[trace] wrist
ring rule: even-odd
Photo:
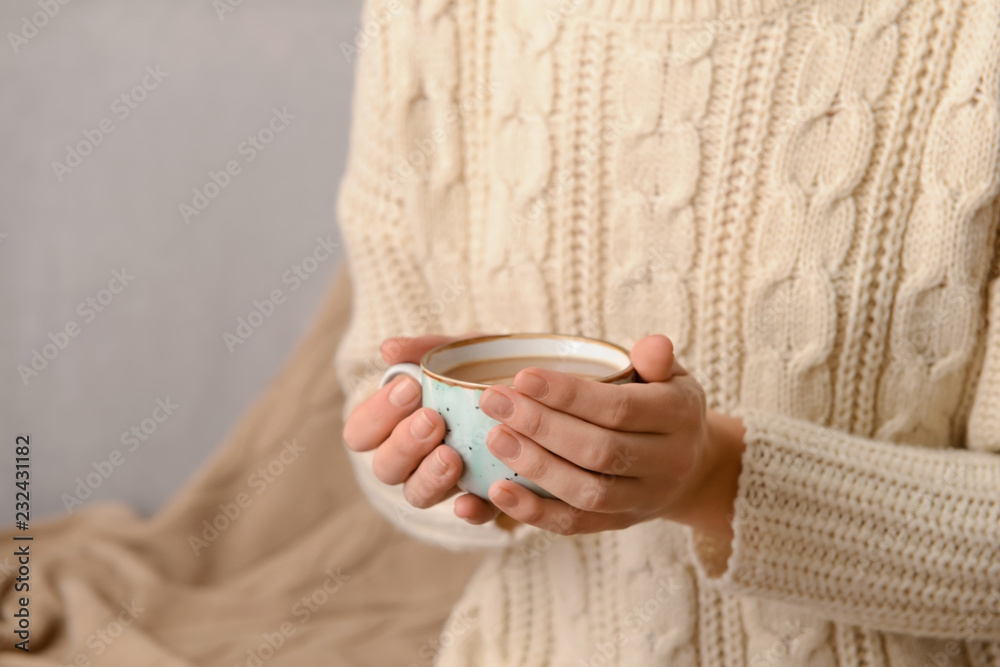
[[[729,542],[733,536],[731,520],[733,516],[744,447],[745,428],[741,419],[708,409],[705,420],[705,433],[704,454],[697,477],[691,481],[680,505],[663,518],[687,525],[709,536]]]

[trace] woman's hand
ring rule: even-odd
[[[462,460],[455,450],[443,444],[445,425],[442,417],[434,410],[421,407],[421,386],[411,376],[401,375],[375,393],[355,409],[346,421],[343,433],[345,444],[354,451],[375,450],[372,467],[376,477],[384,483],[392,485],[403,484],[404,497],[413,507],[426,508],[445,500],[459,491],[456,484],[463,470]],[[415,338],[389,338],[382,343],[380,350],[385,361],[390,365],[403,362],[418,363],[426,351],[457,338],[441,336],[422,336]],[[456,500],[456,515],[472,523],[481,524],[496,518],[499,513],[495,506],[477,497],[466,494]]]
[[[544,499],[513,482],[502,480],[491,485],[489,497],[501,510],[516,520],[561,534],[587,533],[624,528],[646,520],[661,518],[688,524],[703,532],[729,541],[743,445],[742,420],[707,410],[702,386],[674,360],[672,342],[664,336],[649,336],[637,342],[630,357],[643,383],[608,385],[537,367],[523,370],[515,378],[514,387],[495,386],[483,393],[479,406],[487,414],[502,423],[487,434],[489,450],[514,471],[552,493],[557,499]]]

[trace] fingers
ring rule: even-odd
[[[573,375],[547,369],[531,367],[518,372],[513,385],[517,392],[555,410],[613,431],[639,433],[670,433],[686,421],[690,407],[690,392],[683,391],[690,376],[674,377],[673,382],[639,383],[612,385],[579,378]]]
[[[463,469],[462,459],[456,451],[447,445],[441,444],[422,460],[417,468],[406,481],[403,488],[404,498],[413,506],[419,508],[428,508],[442,501],[458,492],[456,485]]]
[[[412,415],[401,421],[384,442],[376,449],[372,462],[372,469],[376,477],[382,482],[390,485],[401,484],[409,478],[425,458],[443,441],[445,430],[444,421],[437,412],[429,408],[421,408]]]
[[[367,451],[377,447],[386,440],[400,422],[421,406],[421,386],[415,379],[406,375],[401,375],[377,391],[354,410],[348,418],[344,426],[343,437],[346,446],[355,451]]]
[[[520,371],[515,378],[513,387],[520,393],[556,410],[578,417],[598,426],[618,431],[639,432],[662,432],[662,404],[668,397],[669,389],[665,383],[612,385],[584,379],[554,370],[532,367]]]
[[[399,422],[420,406],[420,384],[410,376],[401,375],[377,391],[354,410],[345,423],[343,437],[345,444],[354,451],[367,451],[378,447],[393,431]],[[387,363],[418,362],[425,352],[436,346],[457,339],[449,336],[428,335],[415,338],[389,338],[382,343],[381,352]],[[479,332],[467,334],[461,338],[480,336]]]
[[[535,483],[558,498],[575,507],[592,512],[619,512],[636,505],[636,494],[641,492],[641,482],[634,478],[597,474],[581,468],[554,454],[530,439],[501,424],[487,434],[487,445],[491,452],[517,474]]]
[[[542,498],[516,483],[508,481],[500,481],[493,484],[490,488],[489,494],[492,501],[504,513],[517,520],[562,535],[584,534],[622,528],[622,515],[590,512],[573,507],[559,500]]]
[[[438,335],[427,335],[413,338],[403,337],[389,338],[382,342],[380,350],[384,360],[390,365],[404,362],[417,363],[426,352],[433,348],[453,340],[453,337]]]
[[[472,494],[464,494],[456,499],[454,506],[454,511],[455,515],[474,525],[480,525],[488,522],[497,517],[500,513],[496,506]]]
[[[570,414],[549,407],[527,397],[508,387],[496,385],[484,392],[479,404],[483,412],[562,458],[586,470],[619,476],[636,477],[651,469],[658,469],[671,453],[662,446],[662,435],[625,432],[596,425]],[[659,386],[638,385],[656,393],[663,391]],[[574,407],[575,411],[586,412],[578,408]]]
[[[453,341],[482,336],[481,332],[471,332],[461,336],[427,335],[412,338],[406,337],[396,337],[388,338],[380,345],[380,351],[385,361],[390,365],[407,362],[418,363],[425,353],[437,346]]]

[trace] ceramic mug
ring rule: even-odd
[[[478,406],[481,395],[493,382],[472,381],[450,377],[449,372],[475,365],[507,366],[510,379],[519,369],[534,366],[571,372],[587,365],[605,370],[608,374],[592,378],[602,383],[623,384],[635,381],[636,375],[628,353],[624,348],[602,340],[553,334],[511,334],[470,338],[443,344],[427,352],[418,364],[404,363],[391,366],[383,375],[380,386],[384,386],[401,374],[407,374],[420,382],[422,390],[422,406],[434,409],[442,415],[446,426],[444,443],[457,451],[464,464],[458,487],[464,491],[488,500],[488,490],[493,483],[502,479],[512,480],[541,496],[551,498],[551,494],[530,481],[518,476],[491,453],[486,444],[486,436],[499,422],[485,415]],[[533,362],[519,367],[518,362],[527,359]]]

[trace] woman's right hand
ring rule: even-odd
[[[436,410],[421,407],[421,386],[413,377],[402,374],[376,392],[353,411],[345,423],[343,438],[348,448],[357,452],[375,450],[372,466],[376,478],[389,485],[403,484],[404,497],[413,507],[429,508],[459,492],[456,484],[463,470],[462,459],[455,450],[443,443],[445,430],[444,420]],[[381,344],[380,351],[384,360],[391,365],[404,362],[417,363],[428,350],[459,338],[434,335],[412,338],[388,338]],[[469,493],[456,500],[455,514],[473,524],[485,523],[497,517],[499,510],[492,504]]]

